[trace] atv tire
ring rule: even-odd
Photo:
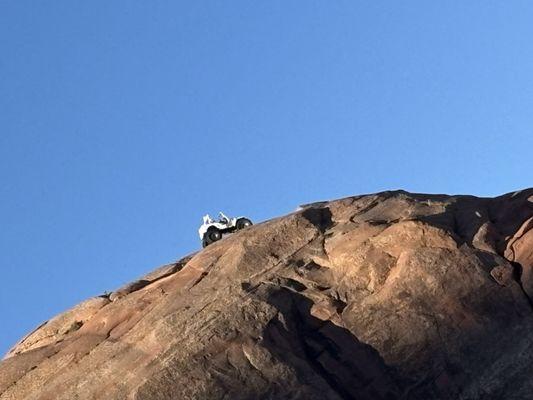
[[[212,227],[210,227],[207,231],[204,236],[203,242],[203,247],[205,247],[210,244],[214,243],[222,238],[222,234],[220,230],[216,228]]]
[[[245,218],[239,218],[236,222],[236,229],[239,230],[243,229],[252,225],[252,223],[249,219]]]

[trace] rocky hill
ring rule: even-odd
[[[92,298],[48,321],[20,341],[0,364],[0,399],[138,399],[308,399],[532,399],[533,393],[533,188],[491,199],[468,196],[425,195],[396,191],[310,204],[291,214],[247,228],[173,264],[166,265],[108,295]]]

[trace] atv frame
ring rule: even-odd
[[[218,221],[213,220],[208,214],[203,217],[203,223],[198,230],[200,238],[202,241],[202,246],[205,247],[221,239],[224,234],[228,234],[243,229],[252,225],[251,220],[245,217],[231,218],[220,212]]]

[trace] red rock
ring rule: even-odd
[[[91,299],[43,324],[14,347],[0,364],[0,399],[308,399],[530,399],[533,392],[533,272],[533,189],[489,199],[470,196],[423,195],[397,191],[309,204],[292,214],[256,225],[224,239],[176,263],[164,266],[107,296]]]

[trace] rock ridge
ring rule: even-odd
[[[11,349],[0,364],[0,399],[243,399],[528,399],[533,391],[533,223],[533,188],[492,198],[415,194],[404,191],[390,191],[302,205],[296,212],[258,224],[177,261],[164,266],[116,290],[87,300],[42,324]]]

